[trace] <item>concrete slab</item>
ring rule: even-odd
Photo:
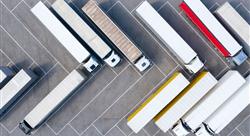
[[[154,122],[155,121],[150,121],[144,128],[145,131],[151,136],[155,135],[159,130],[160,132],[159,127],[156,126]]]
[[[239,132],[236,128],[232,133],[227,136],[243,136],[240,132],[240,130]]]
[[[9,130],[11,130],[15,128],[18,124],[31,110],[34,107],[54,88],[66,75],[66,72],[58,65],[57,65],[46,74],[45,76],[40,78],[35,86],[29,90],[25,91],[26,95],[23,96],[23,99],[19,99],[19,102],[14,105],[10,111],[6,114],[1,121],[2,124]]]
[[[44,2],[46,0],[24,0],[28,5],[28,6],[32,8],[34,6],[40,1]]]
[[[72,126],[71,128],[68,124],[59,134],[58,136],[79,136],[72,128]]]
[[[250,13],[248,9],[245,7],[247,6],[241,5],[237,8],[237,12],[248,22],[249,25],[250,23]]]
[[[241,124],[246,120],[247,120],[250,114],[249,115],[250,111],[250,105],[247,105],[249,106],[245,108],[239,115],[224,128],[220,133],[221,136],[227,135],[231,132]],[[244,126],[247,127],[249,126]]]
[[[169,131],[165,133],[163,131],[159,131],[155,136],[173,136]]]
[[[148,134],[144,131],[140,131],[140,132],[136,134],[134,133],[133,133],[128,136],[148,136]]]
[[[7,66],[11,61],[1,50],[0,52],[0,56],[1,60],[0,61],[0,65],[5,66]]]
[[[33,62],[31,58],[23,51],[22,50],[11,38],[2,28],[0,28],[0,32],[2,37],[1,44],[5,45],[3,46],[2,46],[1,50],[6,54],[8,54],[8,57],[12,60],[10,61],[14,62],[17,67],[21,69],[22,68],[28,68]]]
[[[35,63],[33,63],[33,64],[29,66],[29,70],[30,68],[37,76],[41,77],[45,75],[45,74],[39,66]]]
[[[128,136],[129,135],[134,132],[132,130],[132,129],[128,127],[127,122],[127,118],[125,117],[123,118],[122,119],[117,125],[122,131],[123,132]]]
[[[11,10],[14,8],[15,8],[15,6],[22,0],[1,0],[7,7],[10,11]]]
[[[129,66],[109,84],[101,94],[84,109],[79,113],[77,117],[72,120],[70,124],[80,133],[81,133],[99,116],[122,94],[133,84],[135,83],[139,76],[137,72],[130,66]]]
[[[49,120],[36,131],[35,136],[55,136],[54,132],[59,132],[59,135],[76,135],[76,132],[82,132],[81,136],[101,136],[101,132],[109,135],[124,136],[124,135],[153,136],[155,132],[157,136],[173,136],[169,133],[162,133],[151,121],[139,134],[134,134],[127,124],[126,118],[128,114],[150,95],[163,79],[167,79],[170,72],[177,71],[182,71],[190,80],[192,75],[188,74],[180,67],[180,63],[174,55],[164,47],[138,19],[132,10],[139,5],[142,0],[97,0],[101,7],[114,21],[136,44],[146,55],[152,62],[153,66],[144,73],[140,73],[121,55],[124,61],[117,67],[112,69],[106,65],[102,67],[96,72],[90,75],[90,79],[84,84],[79,89]],[[11,66],[13,70],[19,71],[15,64],[21,67],[28,67],[41,77],[38,83],[25,95],[17,101],[6,115],[0,122],[0,136],[21,136],[23,134],[17,126],[18,122],[66,76],[68,71],[74,69],[77,65],[74,60],[60,44],[50,33],[29,11],[39,0],[24,0],[20,3],[21,0],[0,0],[0,17],[5,19],[0,19],[0,34],[1,38],[0,51],[0,64]],[[178,7],[182,0],[148,0],[153,6],[168,22],[190,45],[198,54],[205,63],[207,69],[215,76],[219,78],[229,69],[227,61],[214,49],[212,44],[208,41],[181,11]],[[221,132],[220,136],[225,136],[229,134],[237,136],[239,133],[247,135],[248,120],[250,111],[249,106],[240,114]],[[229,1],[246,20],[250,24],[250,15],[249,8],[250,2],[246,0],[202,0],[209,9],[213,11],[220,5],[226,1]],[[232,69],[236,69],[245,76],[250,73],[248,63],[245,63],[238,67],[229,67]],[[72,0],[76,7],[73,9],[80,11],[81,8],[88,0]],[[45,4],[49,7],[56,0],[46,0]],[[10,134],[6,131],[12,130]],[[82,15],[82,11],[77,13]],[[15,9],[11,12],[10,13],[10,9]],[[106,36],[100,35],[104,38]],[[71,123],[71,126],[67,123]]]
[[[101,93],[105,87],[106,86],[114,79],[116,75],[115,74],[112,70],[110,70],[108,66],[104,66],[101,70],[97,72],[95,76],[94,76],[82,85],[69,100],[65,103],[61,109],[57,111],[56,116],[55,116],[48,121],[48,125],[56,132],[60,131],[65,125],[85,107],[89,104],[89,102],[93,101],[97,95]]]
[[[124,135],[117,127],[113,127],[115,128],[111,129],[111,131],[110,131],[105,135],[108,136],[124,136]]]
[[[19,43],[20,47],[22,47],[33,59],[37,63],[41,66],[44,71],[48,71],[56,62],[46,50],[41,47],[41,46],[35,39],[24,27],[15,17],[13,14],[11,14],[9,10],[5,7],[4,7],[2,3],[0,3],[0,7],[4,10],[2,10],[4,20],[3,21],[2,25],[7,32]]]
[[[164,75],[162,75],[160,71],[155,67],[153,66],[142,78],[123,95],[120,99],[97,120],[94,124],[102,134],[106,134],[115,124],[133,108],[139,101],[154,89],[155,86],[163,79]]]
[[[7,130],[3,127],[0,125],[0,132],[1,136],[9,136],[9,134]]]
[[[80,136],[101,136],[100,132],[99,134],[98,131],[94,128],[96,127],[91,126]]]
[[[79,65],[79,64],[73,57],[58,41],[49,31],[31,12],[28,6],[23,2],[12,12],[17,16],[18,19],[22,21],[25,26],[41,43],[43,47],[45,47],[46,52],[48,52],[54,56],[57,60],[60,63],[64,66],[67,71],[71,71]]]
[[[249,128],[250,124],[250,116],[249,116],[239,125],[238,129],[242,134],[242,135],[246,136],[250,135],[250,126]]]

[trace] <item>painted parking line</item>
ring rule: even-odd
[[[135,18],[132,13],[129,12],[127,8],[126,8],[124,4],[123,4],[119,1],[118,3],[117,1],[117,5],[119,2],[120,6],[121,4],[122,6],[134,19],[143,29],[143,30],[147,32],[147,34],[149,34],[150,35],[152,39],[154,39],[155,42],[159,45],[160,45],[160,48],[163,49],[164,52],[169,56],[170,56],[171,59],[175,62],[178,67],[179,65],[181,69],[188,75],[190,75],[184,70],[183,66],[178,63],[167,50],[163,47],[162,48],[162,44],[154,37],[156,36],[151,35],[153,34],[149,32],[138,20],[138,19]],[[161,69],[159,70],[163,73],[164,73]],[[157,65],[155,66],[159,68]]]
[[[47,51],[50,56],[64,69],[68,74],[70,72],[61,64],[49,50],[42,44],[40,40],[38,40],[36,36],[28,29],[24,23],[23,24],[21,20],[19,20],[19,19],[13,12],[14,10],[11,11],[11,12],[14,17],[19,21],[17,22],[20,22],[23,26],[32,36],[41,46],[42,48],[43,46],[43,50],[44,48],[46,52]],[[26,6],[30,7],[29,6],[26,2],[22,0],[20,3],[22,3],[23,2]],[[18,7],[20,4],[17,6]]]
[[[1,29],[5,31],[3,32],[7,32],[6,33],[16,44],[16,46],[17,44],[19,48],[20,47],[23,52],[36,64],[37,64],[37,66],[44,72],[42,73],[46,73],[44,69],[30,56],[26,51],[26,50],[21,47],[23,46],[19,46],[21,45],[12,37],[13,36],[9,34],[6,30],[6,29],[1,26],[0,27],[3,28]],[[14,64],[15,64],[15,63],[14,62]]]
[[[134,105],[133,108],[130,109],[129,112],[126,113],[123,117],[118,120],[120,121],[116,121],[118,122],[111,128],[110,129],[108,132],[107,130],[107,134],[110,130],[111,131],[112,128],[118,124],[119,124],[122,119],[123,119],[129,114],[139,105],[145,100],[145,98],[149,97],[150,93],[151,95],[153,91],[169,78],[176,70],[179,66],[177,66],[169,72],[167,76],[166,76],[155,86],[138,102],[136,102],[138,103]]]
[[[66,126],[67,125],[71,123],[78,115],[92,103],[105,89],[115,80],[116,80],[117,77],[122,73],[130,66],[132,65],[128,65],[115,77],[105,86],[104,87],[101,91],[97,92],[99,93],[95,95],[82,109],[73,117],[72,118],[72,119],[67,122],[69,123],[67,123],[63,126],[61,130],[59,130],[57,134],[61,132]],[[83,87],[85,85],[84,83]],[[92,77],[94,77],[93,75]]]
[[[121,99],[123,95],[124,96],[131,88],[137,84],[137,82],[138,82],[145,76],[140,76],[135,82],[134,80],[134,83],[127,88],[111,105],[107,106],[109,107],[107,108],[93,121],[92,121],[91,125],[84,130],[81,134],[82,134],[93,124],[101,117],[111,108],[114,104],[120,100],[120,97]],[[144,75],[145,75],[154,67],[150,67],[149,70],[144,73]],[[114,127],[117,125],[112,126]],[[107,131],[106,135],[108,133]]]
[[[30,87],[29,90],[25,91],[24,95],[23,93],[22,95],[9,109],[4,115],[5,116],[0,117],[3,118],[11,111],[12,111],[12,110],[25,96],[38,84],[39,84],[42,79],[44,79],[44,76],[45,78],[47,74],[57,66],[57,64],[57,63],[53,65],[55,66],[53,66],[40,78],[35,82],[37,83],[32,84],[34,85]],[[10,134],[11,133],[18,127],[18,123],[16,127],[13,128],[15,129],[9,130],[6,128]]]
[[[12,60],[7,54],[0,49],[0,52],[4,53],[2,54],[6,56],[4,57],[7,57],[10,62],[7,64],[7,66],[11,64],[10,63],[14,64],[15,67],[19,69],[20,69]],[[1,27],[1,26],[0,25],[0,27]]]
[[[235,129],[233,129],[230,133],[229,132],[227,136],[230,136],[233,132],[233,131],[239,127],[243,122],[244,124],[244,121],[248,119],[249,117],[250,119],[250,115],[246,116],[236,127],[235,125]]]

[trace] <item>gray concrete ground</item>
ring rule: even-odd
[[[133,65],[122,56],[123,62],[116,68],[111,68],[104,64],[95,73],[91,74],[89,80],[82,85],[75,94],[58,109],[38,130],[33,133],[37,136],[132,136],[172,136],[172,132],[163,133],[151,122],[141,131],[135,135],[130,128],[126,125],[126,119],[129,114],[153,92],[176,71],[182,71],[190,81],[195,75],[189,75],[182,65],[164,45],[156,39],[135,16],[134,9],[144,0],[98,0],[101,7],[112,19],[148,57],[152,61],[153,65],[145,73],[139,73]],[[27,113],[35,106],[71,71],[76,68],[79,68],[79,64],[73,58],[60,44],[44,26],[31,14],[30,9],[40,0],[0,0],[0,9],[1,13],[0,26],[1,42],[0,55],[1,65],[12,67],[16,71],[25,68],[30,68],[40,77],[37,83],[32,86],[9,110],[2,118],[0,122],[0,136],[22,136],[23,134],[17,126]],[[162,16],[190,45],[198,54],[208,70],[218,79],[229,69],[237,69],[244,77],[250,73],[250,59],[239,67],[231,66],[228,61],[224,59],[212,45],[197,29],[178,8],[181,0],[148,0]],[[220,134],[222,136],[250,136],[250,106],[238,115]],[[250,2],[247,0],[229,0],[241,15],[250,23]],[[227,0],[203,0],[206,6],[212,11]],[[87,0],[68,0],[70,4],[81,15],[80,9]],[[49,7],[54,0],[42,0]]]

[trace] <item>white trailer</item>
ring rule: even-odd
[[[22,69],[0,90],[0,116],[4,114],[13,102],[33,83],[37,78],[37,76],[30,70],[26,70]]]
[[[91,49],[102,59],[110,66],[113,67],[117,65],[120,61],[120,57],[97,35],[94,31],[74,10],[63,0],[56,0],[52,5],[52,7],[63,20],[80,36],[82,40],[84,40]]]
[[[0,89],[14,76],[14,72],[8,67],[6,67],[0,66]]]
[[[127,36],[120,30],[104,12],[98,6],[96,2],[97,1],[89,0],[82,8],[82,9],[84,12],[98,27],[110,40],[128,59],[130,61],[135,65],[140,72],[144,71],[146,69],[150,66],[150,62],[143,54]]]
[[[26,115],[23,121],[19,124],[19,128],[26,134],[29,134],[40,125],[57,109],[73,92],[87,79],[85,75],[81,72],[76,70],[73,70],[70,74],[65,77],[51,92]]]
[[[196,133],[197,136],[209,136],[217,134],[220,132],[242,111],[250,104],[250,91],[249,93],[250,85],[250,76],[249,76],[246,78],[247,82],[231,97],[221,106],[207,119],[204,122],[202,126]]]
[[[147,1],[144,1],[136,10],[136,14],[149,29],[163,42],[166,47],[170,49],[185,66],[190,72],[195,73],[199,71],[203,66],[203,64],[200,60],[196,53],[180,36],[160,15],[157,12]]]
[[[66,28],[52,13],[40,0],[31,10],[31,11],[39,20],[53,35],[70,53],[79,63],[84,63],[84,67],[90,72],[92,72],[98,65],[97,61],[93,58],[90,54],[81,44]]]
[[[246,54],[242,51],[242,47],[241,46],[229,33],[220,23],[206,7],[200,0],[183,0],[185,1],[180,4],[180,7],[184,12],[199,29],[214,45],[221,53],[224,57],[232,59],[235,64],[238,65],[242,64],[247,58]]]
[[[229,31],[233,35],[235,36],[238,41],[242,44],[243,48],[248,55],[249,57],[250,55],[250,26],[241,16],[229,3],[230,2],[227,2],[220,7],[214,12],[215,14],[224,25]]]
[[[216,85],[217,81],[211,73],[204,71],[203,70],[196,78],[177,96],[154,118],[155,122],[155,123],[163,132],[167,132],[170,128],[172,128],[175,123],[177,123],[180,118],[186,113],[204,96]]]
[[[137,110],[136,110],[128,117],[128,121],[127,123],[130,128],[136,133],[137,133],[151,120],[170,102],[187,86],[188,86],[189,82],[182,74],[177,72],[169,79],[154,93],[143,103],[139,106]]]
[[[244,78],[236,71],[232,70],[230,70],[220,79],[213,89],[206,94],[192,109],[187,112],[175,126],[172,131],[178,136],[185,136],[190,132],[195,132],[199,127],[202,123],[204,121],[217,109],[229,98],[246,82]]]

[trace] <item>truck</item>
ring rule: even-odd
[[[118,27],[102,10],[97,4],[95,1],[91,0],[90,0],[81,8],[88,17],[107,37],[128,59],[131,63],[132,62],[139,71],[142,72],[148,68],[149,68],[151,63],[136,46]]]
[[[246,83],[231,97],[210,116],[209,117],[209,118],[204,121],[202,126],[201,127],[196,133],[197,136],[212,136],[218,134],[242,111],[250,104],[250,94],[249,90],[250,86],[250,74],[246,79]]]
[[[190,84],[163,109],[154,119],[155,124],[164,132],[166,132],[176,124],[181,117],[191,109],[197,103],[216,85],[218,81],[215,78],[210,72],[206,71],[202,71],[196,78],[192,80]]]
[[[81,44],[57,18],[40,0],[32,9],[31,7],[31,11],[36,17],[52,34],[61,44],[79,63],[83,63],[83,66],[90,72],[94,71],[98,66],[99,65],[95,58],[94,57],[90,55],[89,51],[82,46]]]
[[[10,107],[25,91],[26,90],[35,82],[38,77],[37,75],[30,70],[28,69],[22,69],[17,73],[16,73],[14,77],[9,80],[9,82],[1,89],[0,90],[0,117],[6,113],[6,112]]]
[[[239,42],[243,47],[243,51],[244,49],[246,53],[250,58],[250,36],[249,29],[250,31],[250,26],[236,10],[231,6],[229,2],[226,2],[221,6],[214,12],[218,19],[225,27]]]
[[[181,73],[177,72],[170,78],[158,89],[148,98],[131,114],[129,116],[127,120],[127,125],[136,133],[137,133],[150,121],[169,103],[187,86],[188,86],[189,82]]]
[[[172,129],[174,133],[178,136],[186,136],[189,132],[195,133],[200,127],[203,121],[204,121],[214,112],[228,99],[235,94],[240,87],[246,82],[245,80],[237,71],[233,70],[229,70],[223,77],[218,80],[218,82],[213,89],[208,92],[194,107],[190,110],[176,123]]]
[[[44,122],[45,122],[48,117],[51,116],[56,109],[59,108],[62,103],[67,100],[68,96],[69,98],[87,78],[87,77],[82,71],[78,70],[74,70],[66,76],[55,88],[32,109],[19,124],[19,128],[26,134],[31,134],[31,132],[37,128]]]
[[[177,57],[185,66],[191,73],[195,73],[199,71],[204,65],[200,60],[196,53],[180,36],[167,22],[163,19],[155,9],[151,6],[149,2],[145,1],[134,11],[143,24],[145,24],[154,34],[169,50],[173,52],[173,54],[177,56]]]
[[[75,11],[63,0],[56,0],[52,5],[52,7],[57,13],[77,34],[77,35],[81,37],[81,38],[98,56],[106,62],[109,66],[114,67],[120,62],[120,58],[115,51],[110,48],[94,31]]]
[[[0,90],[14,75],[13,69],[12,71],[11,68],[3,66],[0,66]]]
[[[184,0],[179,6],[184,12],[187,16],[203,34],[217,49],[223,56],[229,60],[231,60],[237,65],[241,65],[247,59],[247,55],[245,53],[242,49],[242,47],[219,22],[200,0]]]

